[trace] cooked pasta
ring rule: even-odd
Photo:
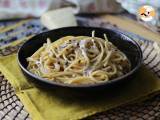
[[[116,47],[110,42],[108,40],[106,34],[104,34],[104,39],[100,38],[94,36],[94,30],[91,37],[85,36],[68,36],[61,38],[55,42],[51,43],[50,39],[48,38],[46,43],[31,56],[27,58],[28,64],[28,65],[27,69],[34,74],[35,74],[43,78],[53,81],[61,83],[72,84],[92,84],[104,82],[108,81],[123,75],[130,71],[131,66],[129,61],[124,53],[123,53]]]

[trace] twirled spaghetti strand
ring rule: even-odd
[[[92,37],[84,36],[80,36],[76,37],[72,36],[67,36],[60,39],[52,43],[48,38],[46,43],[40,48],[31,56],[27,58],[28,63],[28,67],[27,69],[31,72],[41,77],[57,82],[69,84],[92,84],[104,82],[111,80],[115,78],[123,75],[130,71],[130,67],[131,69],[130,63],[125,54],[123,53],[115,47],[112,43],[108,41],[107,37],[104,33],[104,39],[95,37],[94,34],[94,30],[92,33]]]

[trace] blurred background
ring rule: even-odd
[[[155,19],[149,22],[143,22],[141,23],[147,26],[154,31],[159,31],[160,23],[160,0],[0,0],[0,20],[3,20],[21,18],[39,17],[42,15],[47,11],[49,11],[61,8],[68,7],[72,7],[73,13],[76,15],[95,15],[114,14],[126,16],[131,18],[140,22],[137,17],[137,11],[141,6],[145,5],[149,5],[153,7],[156,11],[156,14]]]

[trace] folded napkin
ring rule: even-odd
[[[15,54],[4,57],[0,57],[0,70],[9,81],[11,84],[15,89],[16,94],[20,99],[23,104],[30,114],[32,119],[35,120],[74,120],[84,118],[90,115],[107,110],[108,110],[115,107],[132,102],[133,102],[138,99],[145,98],[150,94],[152,93],[160,90],[160,80],[151,72],[146,68],[142,66],[139,73],[138,72],[138,77],[134,78],[128,85],[121,88],[110,97],[105,97],[105,96],[101,99],[96,98],[91,100],[79,99],[75,97],[71,97],[67,98],[66,96],[60,96],[62,97],[57,96],[57,95],[56,91],[48,91],[44,89],[35,87],[32,83],[27,81],[25,77],[23,75],[18,65],[17,60],[17,56],[18,55]]]

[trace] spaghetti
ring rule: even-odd
[[[34,74],[52,81],[69,84],[92,84],[104,82],[108,81],[123,75],[130,71],[131,66],[129,61],[124,53],[123,53],[118,49],[112,43],[108,41],[107,37],[104,33],[104,36],[105,40],[94,36],[94,30],[92,33],[92,37],[84,36],[68,36],[61,38],[58,40],[52,43],[48,37],[47,42],[30,57],[27,58],[28,64],[28,65],[27,69]]]

